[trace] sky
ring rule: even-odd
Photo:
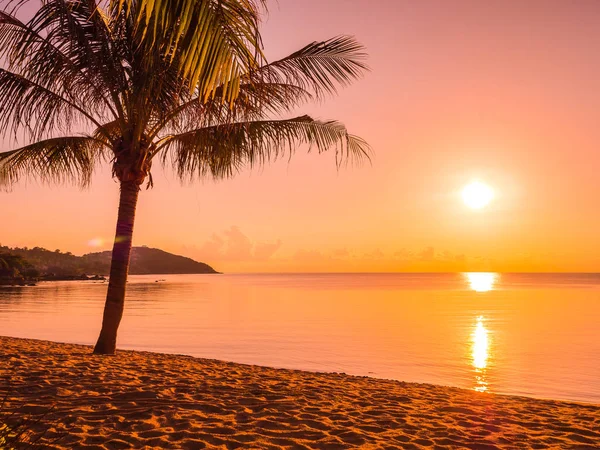
[[[402,0],[272,0],[262,30],[266,53],[271,60],[285,56],[308,43],[342,34],[354,35],[367,49],[371,71],[337,96],[299,108],[298,113],[344,122],[350,131],[366,139],[375,151],[371,164],[337,170],[333,153],[318,155],[299,149],[295,156],[260,169],[244,171],[232,180],[182,185],[172,173],[154,170],[155,187],[140,194],[133,244],[155,247],[201,260],[225,272],[566,271],[598,271],[600,264],[600,209],[597,198],[600,187],[600,128],[597,121],[600,104],[600,2],[593,0],[554,1]],[[70,186],[50,187],[29,182],[0,193],[0,245],[39,246],[81,254],[112,248],[119,190],[107,166],[96,173],[92,187],[83,191]],[[461,200],[461,189],[475,179],[492,186],[496,197],[486,208],[469,210]],[[2,151],[12,148],[3,140]]]

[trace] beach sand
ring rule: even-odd
[[[325,374],[243,365],[184,356],[120,350],[115,357],[91,356],[91,347],[34,340],[0,337],[0,396],[9,395],[3,412],[20,410],[20,414],[37,417],[53,405],[53,410],[34,425],[34,432],[50,427],[44,438],[46,443],[60,435],[62,439],[43,448],[89,449],[154,448],[330,449],[363,448],[369,449],[418,448],[455,449],[600,448],[600,406],[481,393],[462,389],[334,374]]]

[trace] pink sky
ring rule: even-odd
[[[600,128],[597,121],[600,104],[600,1],[453,1],[281,0],[272,3],[263,31],[267,55],[273,59],[289,54],[307,43],[341,34],[352,34],[367,47],[372,72],[322,105],[306,105],[300,112],[344,122],[352,132],[368,140],[376,153],[372,165],[336,171],[333,154],[315,155],[300,151],[289,163],[285,160],[227,181],[182,186],[172,174],[155,170],[155,188],[141,194],[133,245],[148,245],[199,259],[223,271],[395,271],[408,270],[597,271],[600,263],[600,209],[597,198],[600,186]],[[17,186],[9,193],[0,193],[0,244],[12,246],[42,246],[80,254],[110,248],[116,217],[118,187],[107,169],[99,171],[90,190],[29,184]],[[496,198],[489,207],[475,212],[465,207],[459,196],[463,186],[476,177],[495,188]],[[105,242],[97,248],[88,244],[93,238]]]

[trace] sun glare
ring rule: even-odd
[[[494,192],[492,188],[485,184],[477,181],[474,181],[463,188],[462,197],[465,204],[472,209],[480,209],[488,205],[494,197]]]
[[[486,374],[486,370],[488,366],[489,352],[489,348],[490,344],[489,339],[489,332],[487,328],[484,324],[484,317],[479,316],[471,336],[472,346],[471,348],[472,352],[472,363],[475,373],[475,378],[476,384],[474,388],[477,391],[484,392],[488,390],[488,384]]]
[[[472,335],[473,346],[472,347],[472,352],[473,366],[477,369],[483,369],[487,367],[488,351],[489,342],[488,341],[488,331],[483,322],[483,317],[479,316],[477,319],[476,325]]]
[[[468,282],[471,289],[477,292],[487,292],[493,290],[498,276],[496,273],[488,272],[471,272],[465,274]]]

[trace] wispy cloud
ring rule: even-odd
[[[204,260],[218,262],[224,261],[231,262],[265,261],[269,259],[278,251],[282,244],[281,240],[270,242],[256,242],[242,232],[238,226],[231,226],[231,227],[219,233],[213,233],[210,238],[199,247],[191,247],[193,253]]]

